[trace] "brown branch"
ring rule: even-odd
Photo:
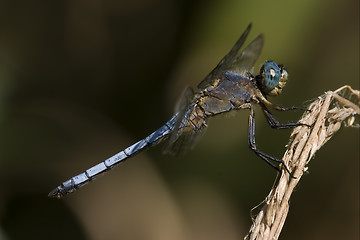
[[[349,86],[344,86],[335,91],[330,91],[319,97],[313,102],[312,102],[308,108],[312,112],[305,112],[300,121],[312,126],[311,128],[304,126],[300,126],[294,129],[290,136],[290,138],[283,160],[296,178],[290,178],[286,171],[282,171],[281,176],[276,180],[274,185],[270,192],[261,205],[261,209],[255,218],[248,234],[244,239],[249,240],[274,240],[278,239],[287,216],[289,209],[289,200],[294,189],[307,169],[307,165],[314,155],[340,128],[342,123],[346,126],[354,126],[355,116],[359,117],[360,113],[360,91],[354,90]]]

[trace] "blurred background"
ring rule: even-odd
[[[254,23],[246,44],[262,32],[266,37],[262,54],[255,66],[255,73],[263,61],[271,59],[286,66],[289,73],[289,81],[282,95],[269,100],[285,106],[304,106],[327,90],[334,90],[346,84],[359,90],[359,1],[311,1],[238,1],[234,0],[212,1],[199,0],[69,1],[16,1],[2,0],[0,6],[0,239],[99,239],[160,240],[243,239],[251,224],[250,210],[264,199],[274,182],[277,173],[253,153],[247,146],[247,124],[249,111],[240,111],[230,116],[211,119],[209,129],[193,150],[184,156],[176,157],[161,154],[162,144],[138,155],[89,185],[61,200],[47,198],[48,192],[62,182],[120,151],[157,129],[172,116],[177,100],[186,86],[195,87],[229,50],[249,23]],[[309,165],[309,174],[304,176],[292,198],[289,214],[280,239],[359,239],[359,129],[343,128],[316,155]],[[256,135],[258,147],[270,155],[282,157],[291,130],[274,130],[268,126],[261,112],[257,109]],[[298,121],[302,111],[288,113],[273,112],[280,122]]]

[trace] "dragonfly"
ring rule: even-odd
[[[299,110],[307,110],[301,107],[284,107],[270,102],[267,96],[275,96],[280,94],[288,79],[288,74],[283,65],[279,65],[272,61],[266,61],[261,67],[258,75],[253,75],[251,71],[261,52],[264,42],[264,36],[260,34],[242,50],[241,49],[251,29],[250,23],[231,50],[205,78],[198,86],[197,91],[193,91],[190,87],[186,89],[179,103],[178,109],[171,119],[158,129],[146,137],[111,157],[64,182],[49,193],[48,197],[60,198],[78,189],[102,174],[112,169],[129,158],[149,147],[154,146],[167,139],[167,143],[164,149],[164,153],[176,154],[187,151],[191,147],[208,125],[207,120],[211,117],[234,110],[248,109],[250,113],[249,118],[248,142],[251,150],[268,164],[276,170],[281,171],[280,165],[292,176],[289,170],[284,162],[261,151],[257,148],[255,140],[255,119],[254,104],[260,105],[269,125],[276,129],[284,129],[296,127],[304,124],[299,122],[282,124],[278,122],[270,112],[269,108],[280,111]]]

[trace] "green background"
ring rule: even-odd
[[[247,123],[248,111],[237,112],[228,116],[211,119],[209,128],[194,150],[180,157],[162,155],[160,146],[138,155],[100,179],[62,200],[49,199],[46,194],[63,181],[120,151],[158,128],[172,116],[177,100],[187,85],[195,87],[229,50],[249,23],[254,23],[247,43],[261,33],[265,34],[265,43],[262,54],[255,66],[255,73],[263,61],[270,59],[285,65],[289,74],[288,83],[281,96],[269,100],[287,106],[304,106],[327,90],[334,90],[346,84],[359,90],[359,2],[353,0],[339,1],[234,1],[189,1],[150,0],[120,1],[13,1],[5,0],[0,3],[0,239],[142,239],[146,240],[221,239],[242,239],[251,225],[250,212],[268,193],[277,174],[262,161],[247,147]],[[359,239],[359,129],[343,128],[316,155],[309,165],[309,174],[304,176],[292,197],[289,214],[280,239]],[[258,108],[256,131],[258,147],[265,152],[278,157],[282,156],[291,130],[271,130]],[[273,112],[281,122],[297,121],[302,111],[290,113]]]

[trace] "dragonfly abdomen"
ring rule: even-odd
[[[161,127],[145,138],[137,142],[124,150],[120,152],[100,163],[94,166],[64,182],[56,188],[51,191],[48,195],[49,197],[60,198],[69,193],[71,193],[93,180],[100,175],[104,173],[118,165],[125,160],[131,157],[140,152],[146,148],[157,144],[163,140],[167,138],[171,131],[173,130],[177,114],[175,114],[168,122]]]

